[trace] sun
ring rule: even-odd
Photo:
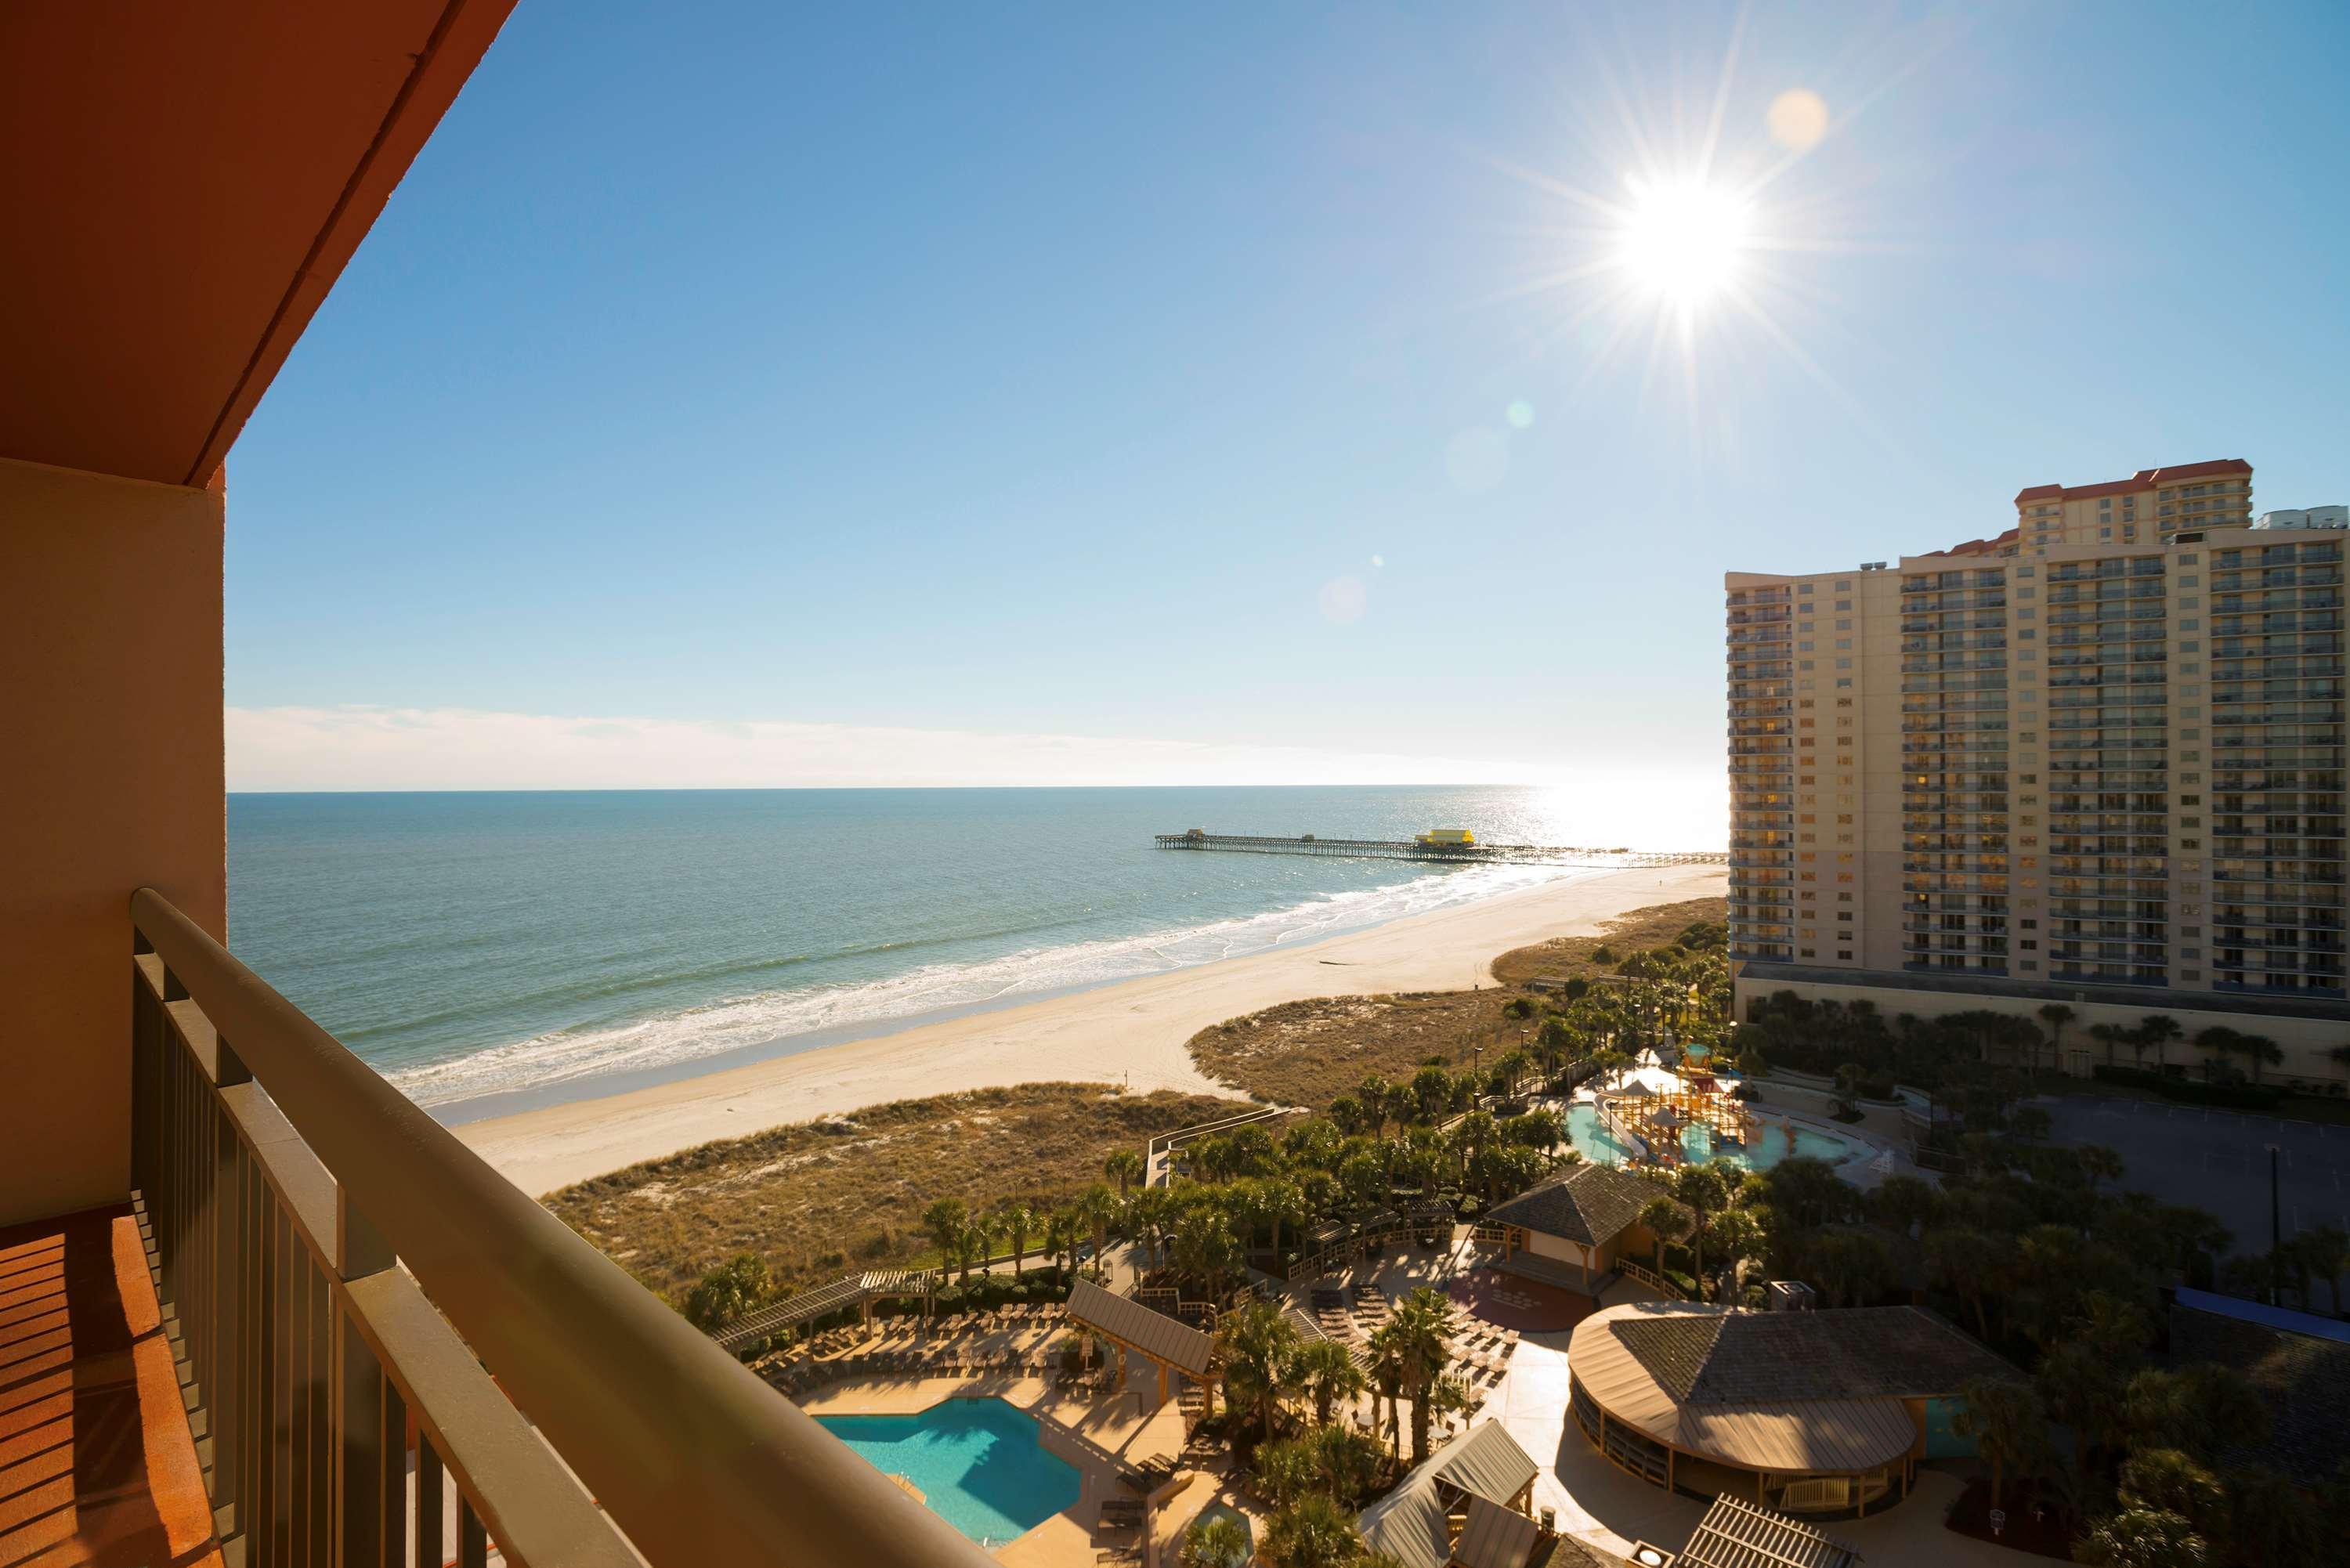
[[[1617,261],[1635,287],[1684,311],[1691,310],[1735,285],[1750,236],[1750,203],[1735,193],[1696,180],[1649,182],[1635,177],[1627,181],[1633,199],[1624,216]]]

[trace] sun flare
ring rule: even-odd
[[[1749,234],[1749,206],[1740,196],[1697,181],[1648,183],[1636,178],[1628,182],[1633,200],[1624,221],[1619,261],[1636,286],[1685,310],[1702,304],[1735,282]]]

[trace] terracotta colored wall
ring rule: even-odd
[[[129,894],[140,884],[154,886],[216,935],[226,930],[223,730],[223,494],[0,460],[0,993],[7,1004],[0,1048],[0,1225],[121,1199],[128,1187],[130,959]]]

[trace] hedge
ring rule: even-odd
[[[2098,1064],[2093,1069],[2095,1077],[2101,1081],[2148,1088],[2163,1097],[2175,1101],[2235,1108],[2270,1109],[2285,1098],[2288,1091],[2272,1085],[2219,1084],[2194,1081],[2148,1070]]]

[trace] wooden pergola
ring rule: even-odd
[[[1082,1279],[1073,1284],[1067,1305],[1068,1318],[1092,1335],[1120,1348],[1120,1386],[1123,1390],[1129,1372],[1128,1356],[1139,1355],[1152,1364],[1156,1371],[1158,1404],[1163,1405],[1170,1397],[1170,1372],[1180,1372],[1211,1394],[1214,1378],[1214,1340],[1208,1334],[1159,1311]]]

